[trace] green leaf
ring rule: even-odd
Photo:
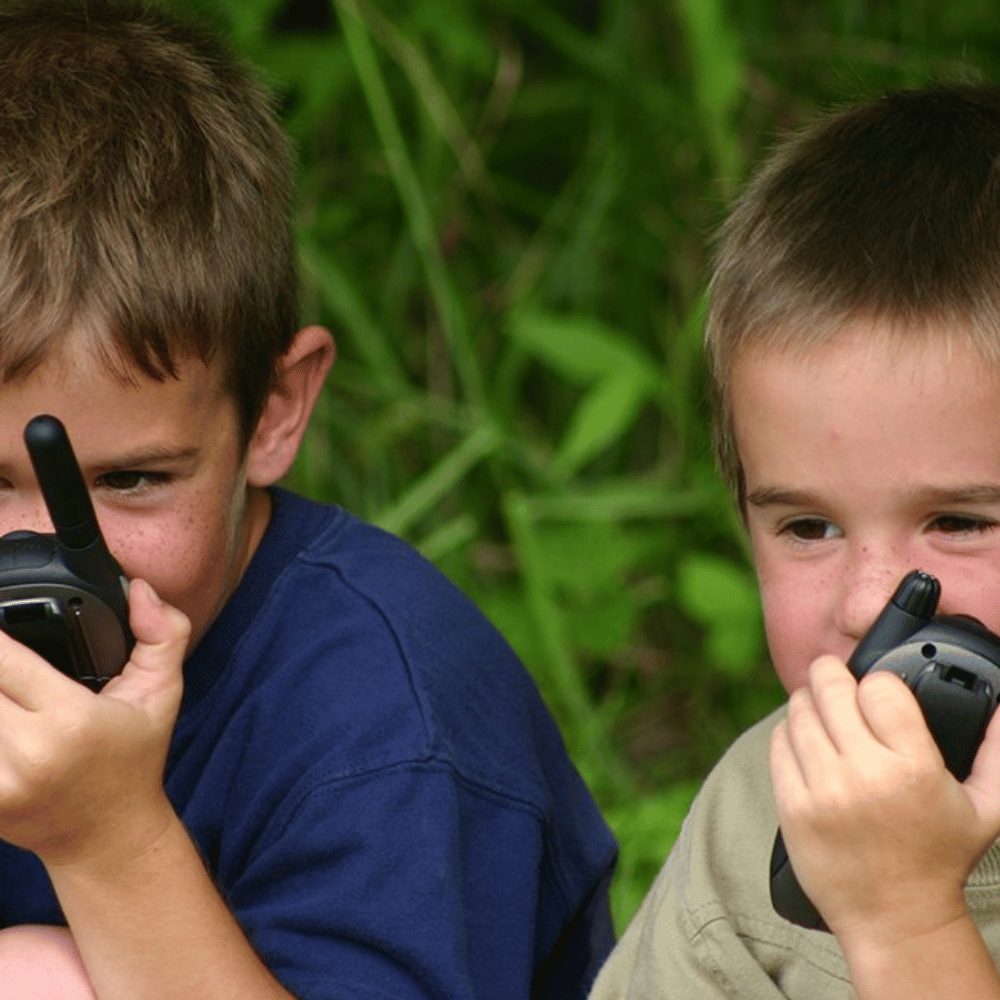
[[[393,390],[401,396],[406,390],[406,379],[389,337],[372,315],[359,290],[346,273],[331,251],[304,231],[299,232],[299,253],[304,272],[315,284],[325,304],[339,321],[339,328],[351,341],[354,354],[367,365],[372,380],[387,390]]]
[[[735,182],[740,176],[743,159],[734,122],[734,112],[744,92],[745,71],[738,38],[723,0],[678,0],[678,10],[689,53],[695,98],[718,173],[723,181]]]
[[[602,591],[581,602],[566,609],[565,617],[567,629],[576,647],[593,657],[606,658],[627,647],[640,618],[641,610],[634,596],[627,588],[620,586]]]
[[[548,679],[544,667],[546,660],[544,644],[532,619],[526,612],[524,595],[518,587],[496,586],[470,594],[479,608],[504,637],[514,650],[538,683],[544,687]]]
[[[650,385],[638,369],[626,368],[600,381],[585,397],[575,411],[555,459],[554,468],[558,475],[567,477],[620,438],[632,425],[638,412],[652,391]]]
[[[660,379],[659,367],[620,331],[586,315],[563,315],[533,310],[523,310],[513,315],[509,328],[510,335],[521,347],[571,381],[582,384],[605,379],[615,374],[626,374],[638,384],[645,384],[647,393],[655,391]]]
[[[729,498],[723,487],[714,480],[709,487],[699,486],[681,490],[661,476],[631,476],[617,477],[611,474],[593,483],[575,484],[572,489],[536,495],[531,498],[532,510],[542,519],[588,522],[607,522],[637,519],[690,518],[697,515],[708,515],[719,506],[729,504]]]
[[[700,107],[713,121],[727,123],[743,92],[744,69],[738,39],[723,0],[679,0],[678,6],[692,64],[696,94]]]
[[[418,479],[411,483],[401,496],[397,497],[391,506],[374,517],[373,522],[385,530],[402,535],[415,523],[430,512],[446,496],[455,489],[472,468],[500,446],[502,439],[494,424],[484,423],[478,426]]]
[[[605,809],[606,815],[620,845],[620,865],[612,889],[612,902],[616,927],[621,933],[638,908],[680,833],[683,822],[700,784],[697,780],[683,781]]]
[[[706,638],[706,648],[712,662],[730,674],[741,675],[748,673],[759,661],[762,649],[762,641],[759,620],[748,620],[743,622],[718,622],[713,625]]]
[[[463,0],[434,0],[433,3],[416,4],[409,8],[408,35],[420,34],[451,60],[473,71],[476,76],[488,76],[493,69],[496,58],[496,47],[486,25],[476,21],[476,15],[481,19],[490,13],[489,8],[470,5]]]
[[[355,0],[335,0],[334,4],[348,52],[367,104],[407,223],[407,227],[447,342],[456,373],[468,401],[479,403],[483,397],[482,376],[465,321],[465,300],[459,297],[442,254],[428,191],[416,168],[385,78],[375,52],[366,22]]]
[[[565,593],[587,595],[619,587],[628,569],[635,563],[641,551],[629,533],[613,522],[564,524],[548,523],[537,534],[539,558],[543,562],[546,579]]]

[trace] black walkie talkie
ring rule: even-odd
[[[932,575],[917,570],[909,572],[847,662],[854,676],[859,679],[872,670],[887,670],[900,676],[913,691],[948,770],[960,781],[967,777],[1000,693],[1000,638],[970,615],[935,616],[941,586]],[[796,880],[779,830],[772,853],[769,872],[772,903],[778,913],[790,921],[810,929],[828,930],[823,920]]]
[[[30,648],[68,676],[97,691],[124,667],[134,642],[128,623],[127,582],[103,539],[89,495],[65,429],[58,419],[44,414],[29,421],[23,436],[55,533],[46,534],[20,529],[0,537],[0,629]]]

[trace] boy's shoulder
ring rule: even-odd
[[[535,696],[534,684],[508,643],[473,602],[437,568],[407,542],[337,506],[319,503],[282,490],[274,490],[273,520],[239,590],[266,587],[267,599],[259,603],[255,624],[264,634],[286,631],[290,620],[305,619],[315,612],[311,632],[344,638],[345,625],[354,628],[369,640],[393,646],[391,658],[402,663],[417,691],[460,688],[465,682],[481,686],[502,683],[509,701]]]
[[[743,1000],[824,1000],[842,997],[849,978],[838,945],[830,935],[802,930],[779,917],[771,907],[767,872],[777,824],[768,764],[770,733],[785,711],[782,707],[750,728],[732,744],[707,777],[692,806],[679,837],[639,911],[599,979],[595,999],[621,995],[628,987],[640,995],[659,995],[657,983],[670,982],[683,994],[708,998],[739,997]]]
[[[567,802],[571,786],[581,798],[586,795],[557,729],[528,672],[497,630],[461,591],[407,543],[341,509],[275,489],[272,521],[240,584],[188,664],[191,708],[201,689],[222,688],[229,703],[244,712],[250,703],[272,706],[279,702],[310,717],[321,704],[327,722],[315,732],[315,739],[328,738],[342,772],[368,770],[411,760],[449,767],[472,786],[540,816],[551,811],[554,796]]]
[[[280,488],[272,488],[273,511],[271,521],[244,582],[274,586],[276,572],[308,574],[311,568],[325,575],[325,591],[342,590],[370,603],[372,612],[380,613],[390,623],[448,617],[455,627],[478,625],[483,619],[473,603],[435,567],[407,542],[335,505],[321,503]],[[453,617],[458,610],[465,613],[457,621]]]
[[[769,745],[771,733],[786,709],[781,707],[743,732],[728,748],[707,776],[693,804],[684,826],[689,827],[687,842],[690,849],[711,858],[714,869],[720,861],[738,866],[742,860],[758,855],[766,842],[768,853],[778,824],[769,773]],[[744,905],[755,908],[757,902],[755,898]],[[736,889],[736,885],[730,886],[727,879],[725,889]]]

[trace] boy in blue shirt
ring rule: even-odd
[[[290,467],[335,351],[327,330],[297,324],[287,145],[264,92],[218,42],[139,3],[34,3],[0,8],[0,532],[51,529],[20,434],[31,416],[50,412],[66,424],[107,541],[128,578],[136,647],[124,671],[97,696],[0,635],[0,963],[6,994],[168,998],[582,997],[612,941],[606,894],[616,848],[533,685],[508,647],[468,601],[406,545],[337,509],[306,501],[274,486]]]

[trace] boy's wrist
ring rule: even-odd
[[[966,904],[962,886],[954,889],[940,888],[921,893],[909,903],[898,896],[890,905],[877,909],[873,908],[861,916],[842,921],[834,920],[829,924],[850,962],[851,957],[882,956],[894,950],[901,952],[922,947],[928,940],[936,940],[938,936],[951,934],[971,920]]]
[[[991,955],[969,912],[963,906],[963,912],[935,928],[929,922],[923,931],[895,938],[872,933],[841,942],[850,971],[852,984],[859,998],[887,998],[921,996],[974,996],[978,998],[1000,998],[1000,987]]]
[[[180,821],[164,792],[154,800],[142,806],[136,806],[126,815],[111,817],[105,830],[68,842],[61,842],[38,854],[40,859],[53,880],[58,876],[98,880],[125,876],[134,869],[142,869],[156,853],[169,836],[173,826],[181,827]]]

